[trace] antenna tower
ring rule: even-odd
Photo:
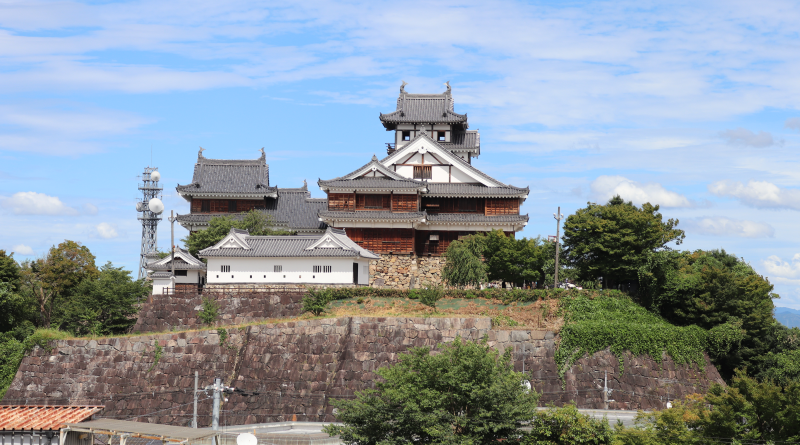
[[[159,198],[163,189],[159,184],[160,176],[161,176],[156,167],[146,167],[141,177],[142,181],[137,188],[142,192],[142,197],[137,203],[136,208],[139,213],[138,219],[142,221],[142,237],[138,278],[141,279],[146,276],[146,269],[147,261],[144,255],[157,250],[157,228],[158,224],[161,219],[160,215],[163,211],[163,204]]]

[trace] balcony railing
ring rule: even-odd
[[[396,149],[396,143],[386,143],[387,147],[387,154],[391,155]]]

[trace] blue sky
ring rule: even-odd
[[[17,259],[40,256],[65,238],[80,241],[90,248],[101,265],[107,261],[136,270],[141,230],[136,218],[137,176],[149,164],[162,171],[167,211],[188,212],[187,204],[173,192],[175,184],[189,182],[199,145],[215,158],[256,158],[265,146],[273,185],[296,188],[306,178],[314,196],[322,196],[315,181],[340,176],[383,152],[391,137],[378,122],[378,113],[393,111],[401,79],[413,93],[441,92],[450,80],[458,112],[468,112],[471,128],[481,129],[482,154],[474,165],[503,181],[532,189],[523,209],[531,218],[523,236],[555,235],[554,211],[560,205],[564,214],[617,193],[632,201],[660,203],[665,218],[678,218],[686,233],[685,250],[723,248],[742,257],[775,285],[779,306],[800,308],[800,153],[800,84],[796,80],[800,65],[800,5],[789,1],[619,2],[410,1],[406,2],[157,1],[97,2],[0,1],[0,226],[0,248],[14,251]],[[168,247],[169,225],[163,221],[159,231],[161,248]]]

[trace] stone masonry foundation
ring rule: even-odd
[[[380,259],[370,261],[370,286],[385,288],[404,289],[424,287],[430,285],[434,286],[442,284],[442,269],[445,263],[445,257],[424,256],[393,254],[382,254]]]

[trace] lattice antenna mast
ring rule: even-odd
[[[147,262],[146,255],[157,250],[157,227],[162,218],[160,216],[164,209],[163,204],[160,199],[163,189],[159,184],[161,176],[156,167],[146,167],[141,177],[142,181],[137,188],[142,192],[142,199],[137,203],[136,208],[140,214],[138,219],[142,221],[142,237],[138,278],[141,279],[146,276],[146,270]]]

